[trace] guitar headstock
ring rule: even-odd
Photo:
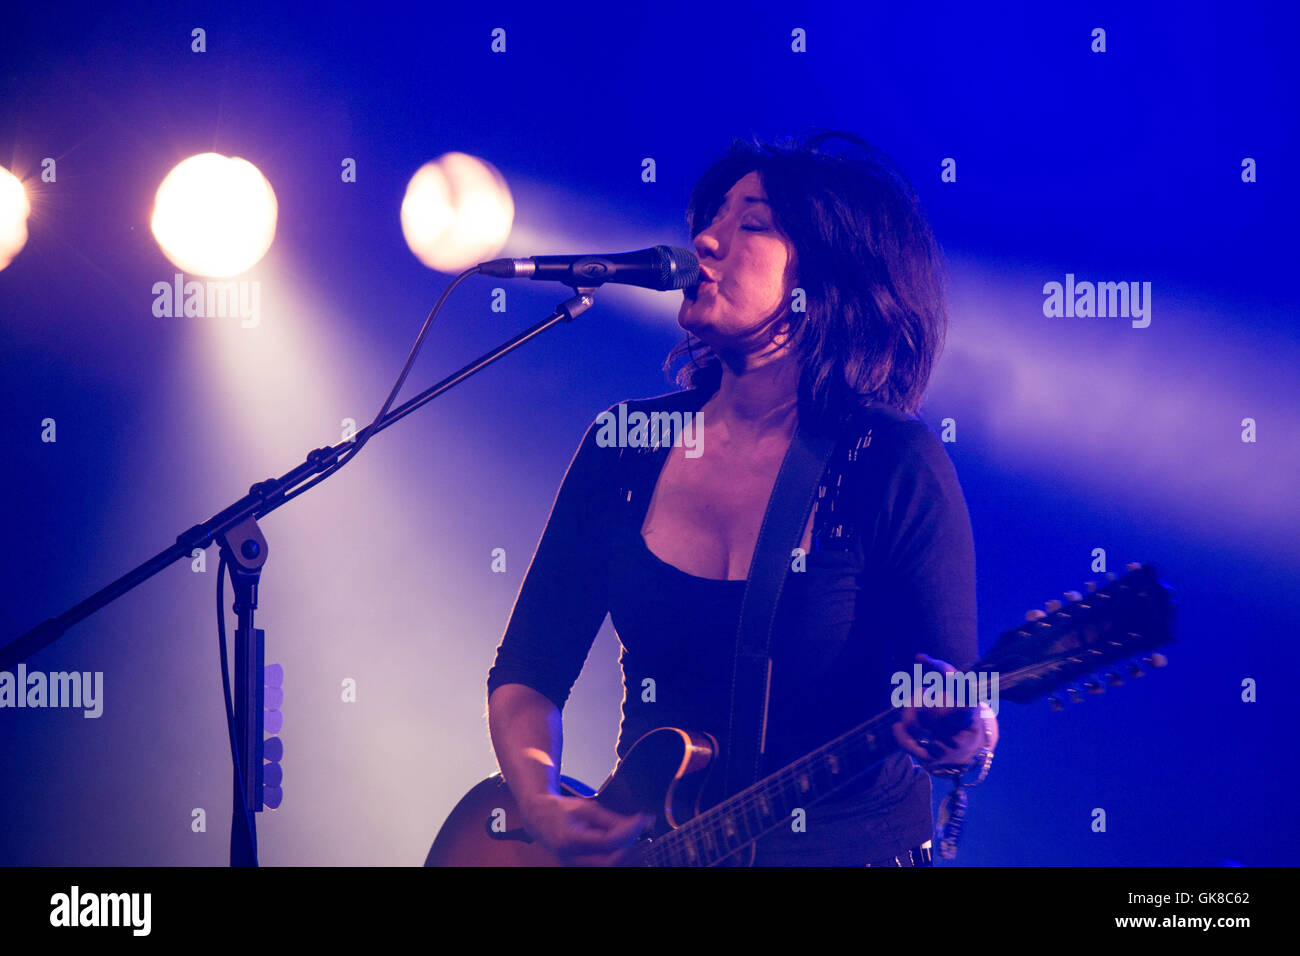
[[[1166,660],[1153,650],[1172,640],[1171,625],[1174,605],[1172,591],[1160,581],[1154,565],[1129,564],[1123,576],[1108,575],[1105,584],[1089,583],[1087,592],[1066,592],[1064,601],[1048,601],[1043,611],[1030,611],[1024,624],[1003,632],[988,655],[974,667],[981,672],[998,671],[999,697],[1022,703],[1059,691],[1063,695],[1051,698],[1057,708],[1062,697],[1078,701],[1086,693],[1102,693],[1107,684],[1118,685],[1128,677],[1142,677],[1145,666],[1162,667]]]

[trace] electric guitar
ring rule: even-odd
[[[560,777],[564,795],[587,798],[618,814],[650,813],[656,820],[629,855],[633,865],[660,866],[749,865],[757,838],[790,822],[792,813],[827,796],[898,749],[890,727],[899,717],[899,709],[888,710],[738,793],[702,811],[699,805],[720,751],[712,735],[664,726],[644,735],[631,748],[597,792],[568,777]],[[1159,668],[1166,660],[1153,649],[1171,640],[1172,596],[1152,565],[1130,564],[1122,578],[1109,573],[1106,585],[1088,584],[1088,593],[1067,592],[1065,602],[1049,601],[1043,611],[1029,611],[1026,622],[1002,633],[988,656],[971,668],[978,673],[998,673],[999,697],[1023,703],[1048,695],[1057,710],[1064,699],[1075,700],[1143,674],[1142,664],[1121,662],[1145,655],[1141,663]],[[517,804],[498,773],[479,783],[457,804],[441,828],[427,856],[425,866],[556,866],[562,862],[526,832]]]

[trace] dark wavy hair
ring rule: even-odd
[[[839,130],[813,130],[796,142],[788,137],[772,143],[740,139],[702,175],[693,189],[686,216],[692,238],[709,225],[731,187],[750,172],[758,171],[778,228],[795,246],[799,288],[805,291],[806,313],[789,313],[794,347],[802,366],[799,387],[800,412],[825,420],[874,401],[887,403],[911,415],[919,406],[947,328],[941,255],[913,188],[891,160],[863,138]],[[670,353],[663,367],[671,380],[683,387],[716,388],[722,372],[720,359],[692,333]],[[827,143],[843,139],[848,149],[827,150]]]

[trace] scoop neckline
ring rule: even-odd
[[[742,585],[747,583],[748,578],[742,579],[721,579],[701,576],[693,574],[665,561],[652,551],[638,528],[635,535],[639,549],[651,558],[655,563],[668,570],[691,580],[712,585]]]

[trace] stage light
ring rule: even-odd
[[[7,169],[0,167],[0,270],[4,269],[21,250],[27,241],[28,233],[26,224],[30,211],[30,204],[22,183]]]
[[[513,224],[514,203],[504,177],[487,161],[462,153],[452,151],[422,166],[410,180],[400,210],[402,230],[409,248],[424,265],[442,272],[458,272],[477,262],[494,257],[504,245]]]
[[[230,277],[246,271],[262,258],[274,239],[278,205],[270,183],[253,164],[241,158],[205,153],[187,158],[171,170],[158,188],[151,224],[155,238],[167,258],[182,272],[213,277]]]

